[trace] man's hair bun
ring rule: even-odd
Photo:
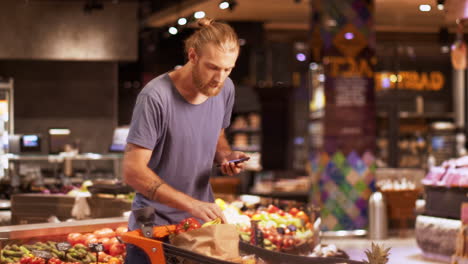
[[[198,22],[198,26],[201,27],[207,27],[211,25],[213,21],[213,19],[207,18],[203,18],[201,19],[200,19],[196,22]]]

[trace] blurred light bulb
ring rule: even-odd
[[[205,17],[205,12],[203,11],[198,11],[194,13],[194,17],[197,19],[200,19]]]
[[[176,27],[170,27],[168,31],[169,31],[170,34],[175,35],[179,32],[178,31]]]
[[[311,64],[310,62],[309,68],[312,70],[317,70],[318,68],[318,64],[313,62]]]
[[[351,32],[346,32],[344,35],[345,39],[350,40],[354,38],[354,34]]]
[[[224,10],[225,9],[229,8],[230,4],[228,3],[230,2],[224,1],[219,4],[219,8]]]
[[[302,62],[306,60],[306,57],[304,53],[298,53],[297,52],[296,57],[297,60]]]
[[[427,12],[431,11],[431,6],[427,4],[422,4],[419,6],[419,10],[423,12]]]
[[[179,18],[178,20],[178,24],[181,25],[185,25],[187,23],[187,19],[185,18]]]

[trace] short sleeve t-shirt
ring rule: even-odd
[[[196,199],[213,202],[213,196],[209,180],[212,170],[217,143],[221,129],[229,126],[234,100],[234,86],[232,80],[227,78],[221,91],[217,96],[210,97],[203,103],[196,105],[187,102],[173,84],[167,72],[148,83],[138,96],[132,118],[127,142],[149,149],[153,151],[148,166],[170,186]],[[148,199],[138,192],[132,204],[132,210],[150,206],[156,209],[155,225],[174,224],[191,215],[186,212],[178,210]],[[130,230],[139,228],[132,213],[129,222]]]

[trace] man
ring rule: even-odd
[[[226,24],[212,21],[208,19],[203,19],[199,21],[201,28],[186,40],[185,45],[188,61],[185,65],[174,71],[162,75],[150,81],[138,96],[132,119],[123,165],[124,177],[126,183],[134,188],[137,192],[132,208],[137,209],[149,206],[156,208],[156,225],[175,224],[185,218],[193,216],[203,221],[210,221],[218,217],[225,221],[222,211],[213,201],[213,196],[209,180],[214,162],[221,165],[221,170],[224,174],[233,175],[238,173],[244,168],[243,164],[235,164],[227,161],[247,157],[244,153],[231,151],[223,131],[229,124],[234,101],[234,86],[228,76],[235,65],[239,52],[238,38],[233,29]],[[126,263],[147,263],[145,255],[138,248],[128,245]],[[129,221],[129,229],[139,229],[132,214]]]

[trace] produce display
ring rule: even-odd
[[[289,252],[304,246],[310,250],[314,248],[314,240],[316,233],[312,222],[308,214],[304,210],[294,207],[280,209],[279,207],[271,204],[267,206],[258,205],[249,207],[246,203],[238,201],[228,204],[224,201],[220,199],[216,199],[216,203],[221,207],[228,223],[237,225],[240,236],[243,241],[269,250]]]
[[[97,230],[92,233],[71,233],[67,235],[66,241],[60,242],[51,241],[39,242],[32,244],[11,244],[7,245],[1,250],[0,263],[3,264],[88,264],[92,263],[101,264],[105,263],[110,264],[122,264],[125,253],[125,244],[120,242],[119,237],[122,233],[127,232],[127,227],[122,226],[115,229],[107,228],[102,228]]]

